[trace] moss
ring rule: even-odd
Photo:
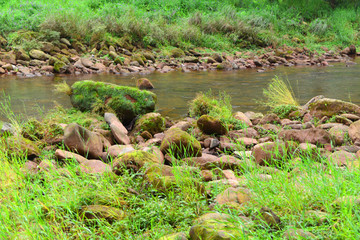
[[[66,65],[63,61],[57,60],[56,60],[54,64],[54,71],[57,73],[59,73],[63,71],[63,69]]]
[[[182,159],[188,157],[197,157],[202,155],[201,152],[201,146],[199,142],[192,136],[186,132],[183,131],[178,128],[173,128],[165,132],[165,136],[161,144],[160,149],[164,154],[168,154],[173,156],[178,159]]]
[[[171,57],[177,58],[184,57],[185,55],[184,51],[178,48],[175,48],[170,51]]]
[[[206,115],[203,115],[198,119],[197,124],[200,130],[206,134],[213,134],[220,135],[224,135],[227,133],[227,129],[222,121],[214,117]]]
[[[148,113],[140,118],[136,123],[135,128],[135,132],[142,131],[140,132],[147,131],[153,135],[157,133],[163,132],[165,129],[165,119],[158,113]]]
[[[160,163],[160,160],[154,154],[140,150],[135,150],[137,151],[128,152],[115,159],[113,163],[113,171],[118,175],[122,174],[123,167],[124,168],[131,168],[135,170],[136,171],[140,170],[145,164],[149,164]]]
[[[117,116],[123,123],[127,124],[137,116],[153,111],[155,109],[156,97],[154,93],[147,91],[142,91],[136,88],[124,86],[118,86],[118,85],[101,82],[96,82],[88,80],[80,81],[73,84],[72,89],[71,101],[74,107],[82,111],[92,111],[95,105],[93,104],[98,104],[99,102],[103,102],[105,106],[110,108],[115,112]]]

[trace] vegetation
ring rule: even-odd
[[[359,5],[358,1],[345,0],[341,1],[331,0],[299,0],[295,1],[281,0],[262,0],[258,1],[250,0],[239,1],[229,0],[220,1],[212,0],[175,0],[169,1],[151,0],[136,0],[132,1],[116,0],[82,0],[68,1],[56,0],[52,1],[38,0],[29,1],[1,0],[0,5],[0,32],[4,34],[12,45],[23,45],[27,49],[34,48],[39,41],[58,41],[63,37],[94,46],[103,42],[111,45],[148,47],[148,46],[161,48],[169,46],[184,48],[203,47],[221,50],[232,51],[243,48],[253,48],[269,46],[281,46],[285,44],[292,46],[302,45],[318,50],[324,46],[332,48],[336,46],[346,46],[359,43]]]
[[[299,106],[299,104],[295,97],[295,95],[288,81],[286,82],[282,79],[277,76],[275,76],[270,82],[267,88],[268,89],[263,89],[263,93],[265,98],[265,100],[261,102],[264,105],[273,109],[275,109],[275,112],[279,111],[281,106],[287,105],[286,109],[281,110],[286,112],[291,111],[294,107]]]

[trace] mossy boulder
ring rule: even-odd
[[[227,132],[227,128],[226,128],[224,123],[220,120],[208,115],[202,115],[197,121],[197,125],[199,128],[203,133],[211,135],[211,134],[220,135],[225,135]]]
[[[178,48],[175,48],[171,50],[170,53],[171,57],[177,58],[184,57],[185,55],[184,51]]]
[[[81,218],[87,221],[95,220],[99,219],[103,219],[109,222],[110,223],[121,220],[125,217],[125,213],[121,210],[113,207],[101,205],[91,205],[87,206],[83,206],[81,209],[81,213],[80,214]]]
[[[186,233],[184,232],[178,232],[180,233],[176,233],[164,236],[158,239],[159,240],[187,240],[188,238]]]
[[[120,156],[113,161],[113,170],[116,174],[120,175],[121,174],[123,169],[125,168],[129,169],[133,169],[138,172],[141,168],[147,164],[161,163],[161,160],[155,155],[149,152],[144,151],[140,150],[138,150],[134,151],[128,152]]]
[[[165,125],[165,119],[158,113],[149,113],[144,115],[138,120],[137,121],[134,130],[136,132],[142,132],[146,131],[153,135],[157,133],[160,133],[164,131],[166,126]]]
[[[29,61],[31,60],[29,55],[26,53],[24,49],[20,48],[16,49],[14,49],[14,52],[17,60]]]
[[[352,103],[339,100],[335,99],[325,98],[321,98],[309,104],[309,108],[310,114],[318,118],[321,118],[325,116],[330,117],[344,113],[351,113],[360,116],[360,107],[357,105]]]
[[[66,63],[60,60],[55,60],[54,67],[54,72],[59,73],[64,73],[66,70],[66,65],[67,67]]]
[[[5,145],[8,152],[7,152],[9,156],[21,157],[25,157],[29,159],[32,159],[40,155],[41,152],[36,142],[34,142],[21,136],[14,136],[16,135],[8,137],[5,139],[3,139]]]
[[[161,144],[160,149],[164,154],[168,154],[172,155],[178,159],[182,159],[188,157],[199,157],[202,155],[201,150],[201,146],[199,142],[192,136],[186,132],[181,130],[178,128],[172,128],[165,132],[165,136]]]
[[[136,88],[101,82],[96,82],[89,80],[85,80],[74,83],[72,86],[71,102],[74,107],[82,111],[91,111],[100,105],[105,109],[110,109],[114,111],[121,122],[128,125],[136,116],[148,113],[155,110],[156,96],[154,93],[147,91],[142,91]]]
[[[41,50],[33,49],[29,52],[30,57],[34,59],[40,60],[44,60],[43,61],[48,59],[49,57],[49,55],[48,55],[42,51]]]

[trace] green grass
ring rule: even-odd
[[[258,1],[249,0],[243,1],[226,0],[221,2],[213,0],[174,0],[170,1],[150,0],[135,0],[130,2],[122,0],[84,0],[64,1],[60,0],[48,1],[43,0],[23,1],[0,1],[0,32],[6,35],[11,44],[21,44],[27,49],[35,47],[38,41],[59,41],[59,37],[65,37],[92,45],[103,42],[111,45],[153,47],[173,46],[185,49],[195,47],[205,47],[220,51],[234,51],[244,48],[248,49],[269,46],[277,47],[286,44],[292,46],[307,46],[311,49],[319,50],[322,45],[331,48],[359,43],[358,31],[359,25],[359,14],[357,1],[338,1],[335,6],[332,1],[319,0],[309,1],[305,0],[289,1],[285,0],[279,1],[262,0]],[[28,30],[41,33],[19,38],[18,30]]]

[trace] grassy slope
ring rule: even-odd
[[[232,51],[243,48],[254,48],[272,45],[277,46],[284,44],[291,45],[303,45],[319,50],[321,46],[334,47],[358,43],[359,13],[355,6],[343,7],[347,4],[340,4],[341,8],[332,9],[324,0],[306,1],[302,0],[295,1],[276,1],[264,0],[254,1],[250,0],[244,1],[226,0],[222,1],[210,0],[174,0],[170,1],[152,0],[135,0],[131,1],[117,0],[76,0],[72,1],[60,0],[47,1],[43,0],[21,1],[0,1],[0,31],[6,34],[17,30],[24,29],[39,31],[51,31],[60,32],[62,36],[83,41],[89,44],[111,39],[115,37],[130,41],[143,47],[150,46],[160,47],[177,46],[182,48],[197,47],[203,47],[221,50]],[[9,40],[15,39],[17,35],[11,34]]]

